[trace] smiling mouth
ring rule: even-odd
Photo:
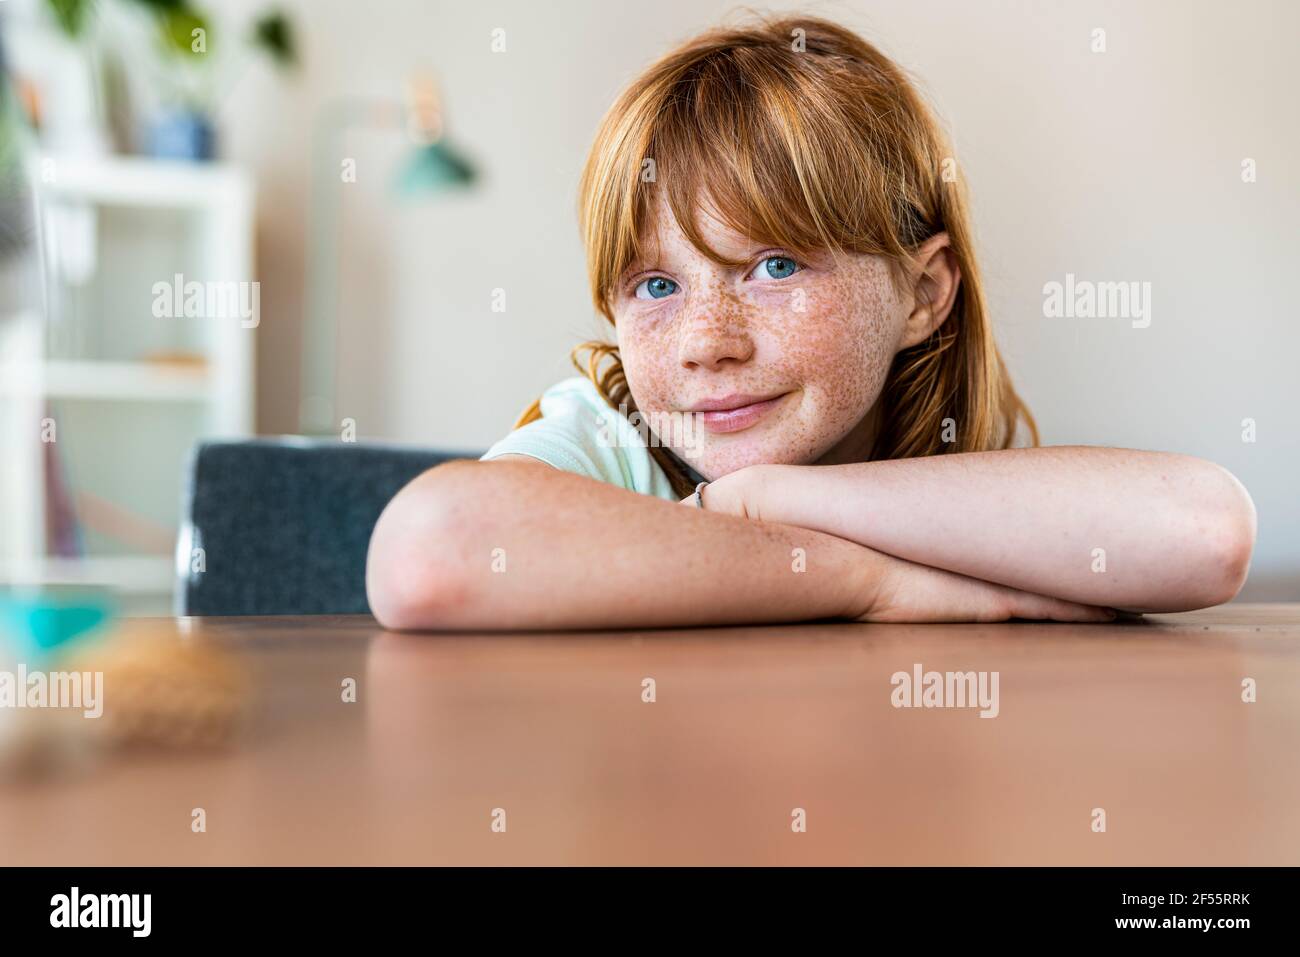
[[[712,433],[727,433],[740,431],[754,425],[776,407],[789,393],[784,393],[774,397],[731,409],[696,412],[690,414],[698,416],[705,429]]]

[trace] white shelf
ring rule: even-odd
[[[0,581],[19,587],[26,585],[61,585],[106,586],[125,593],[136,594],[154,594],[170,590],[174,579],[174,560],[166,556],[92,556],[81,558],[61,558],[47,557],[28,562],[0,566]]]
[[[200,210],[235,206],[246,208],[251,204],[252,194],[248,178],[240,168],[228,164],[157,160],[138,157],[73,158],[43,155],[34,158],[29,167],[29,176],[46,199],[58,199],[104,205]]]
[[[79,399],[202,402],[209,398],[210,378],[205,367],[189,368],[158,363],[102,361],[51,360],[17,372],[5,370],[0,389],[3,393]]]
[[[254,187],[246,170],[232,164],[161,161],[137,157],[36,155],[28,163],[39,240],[31,255],[41,254],[47,316],[35,311],[0,321],[0,584],[99,585],[138,597],[171,593],[175,560],[148,552],[69,559],[48,557],[46,461],[55,460],[87,546],[99,552],[140,542],[123,531],[134,521],[147,527],[177,527],[184,455],[199,439],[247,437],[253,433],[255,329],[232,323],[206,323],[199,328],[150,323],[147,293],[155,281],[181,275],[202,283],[254,282]],[[202,363],[150,361],[144,355],[201,355]],[[46,417],[57,418],[57,443],[52,456],[45,437]],[[53,325],[69,315],[84,321],[75,328]],[[66,345],[50,333],[57,328],[72,337]],[[51,411],[46,399],[67,400]],[[60,354],[90,358],[59,359]]]

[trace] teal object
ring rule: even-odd
[[[21,660],[39,660],[91,633],[113,616],[113,606],[109,600],[95,596],[80,596],[63,600],[43,596],[30,599],[0,596],[0,635]]]
[[[397,177],[396,188],[399,194],[410,197],[436,193],[446,189],[469,185],[475,181],[475,171],[468,161],[458,154],[443,138],[418,149]]]

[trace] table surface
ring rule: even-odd
[[[841,624],[546,634],[400,634],[383,632],[367,617],[134,619],[119,627],[226,650],[253,678],[253,719],[233,746],[219,751],[128,750],[75,775],[0,783],[0,862],[20,864],[961,864],[1296,865],[1300,859],[1300,604],[1236,605],[1104,625],[1026,622],[948,625]],[[895,708],[891,675],[923,670],[999,673],[999,714],[986,720],[973,709]],[[342,701],[346,678],[357,680],[356,703]],[[196,806],[206,813],[206,832],[190,828]],[[1256,682],[1257,701],[1242,701],[1245,678]],[[642,700],[645,678],[654,679],[654,702]],[[1105,810],[1106,830],[1093,830],[1096,808]]]

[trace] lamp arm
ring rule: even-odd
[[[301,325],[302,340],[298,429],[301,434],[323,436],[337,433],[338,424],[334,422],[337,369],[337,322],[339,303],[339,225],[341,205],[337,165],[346,132],[354,128],[389,129],[401,126],[404,113],[398,100],[346,98],[331,101],[320,113],[313,131],[311,208],[308,217],[305,307]]]

